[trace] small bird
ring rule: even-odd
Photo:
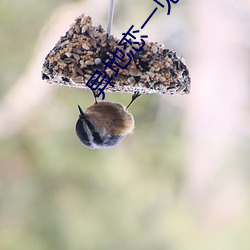
[[[134,128],[134,119],[131,113],[130,114],[127,110],[129,107],[140,94],[137,91],[132,97],[132,99],[128,106],[126,107],[118,103],[106,102],[107,101],[97,102],[95,93],[92,90],[95,99],[95,103],[86,109],[85,113],[79,105],[78,106],[79,112],[80,114],[75,127],[77,136],[83,144],[87,147],[92,149],[105,148],[110,148],[118,145],[121,140],[127,135],[132,133]]]

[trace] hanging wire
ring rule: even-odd
[[[114,11],[115,4],[115,0],[110,0],[110,4],[109,8],[108,17],[107,32],[109,34],[111,34],[112,28],[113,19]]]

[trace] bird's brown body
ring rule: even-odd
[[[127,111],[123,105],[117,103],[107,102],[99,102],[95,104],[94,104],[86,109],[85,113],[89,118],[89,119],[98,131],[103,132],[101,131],[105,131],[108,133],[112,135],[126,135],[132,133],[134,128],[134,119],[132,115]]]
[[[76,133],[81,142],[86,146],[93,149],[100,148],[109,148],[118,145],[121,140],[127,135],[133,132],[134,126],[134,118],[127,110],[123,105],[117,103],[107,102],[97,102],[91,106],[87,108],[85,112],[78,106],[80,114],[78,120],[76,124]]]

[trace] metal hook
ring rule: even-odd
[[[113,19],[114,11],[115,4],[115,0],[110,0],[110,4],[109,8],[108,17],[107,32],[109,34],[111,34],[112,28]]]

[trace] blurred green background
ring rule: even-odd
[[[11,1],[1,0],[0,5],[0,185],[0,250],[108,250],[112,249],[159,250],[221,250],[250,250],[250,188],[249,184],[250,170],[250,100],[249,95],[250,35],[250,1],[204,1],[181,1],[172,7],[171,15],[167,17],[167,9],[159,9],[144,29],[150,40],[159,42],[183,55],[190,70],[192,81],[192,90],[190,96],[170,96],[148,95],[139,98],[129,111],[135,116],[136,126],[135,133],[129,136],[115,149],[91,150],[82,146],[75,135],[74,127],[78,116],[77,103],[86,108],[94,102],[90,91],[49,85],[41,80],[41,68],[45,56],[80,13],[91,15],[96,25],[102,24],[105,28],[109,1],[25,0]],[[113,31],[118,38],[132,24],[139,27],[157,5],[152,1],[117,1]],[[124,94],[107,94],[105,99],[126,105],[132,96]]]

